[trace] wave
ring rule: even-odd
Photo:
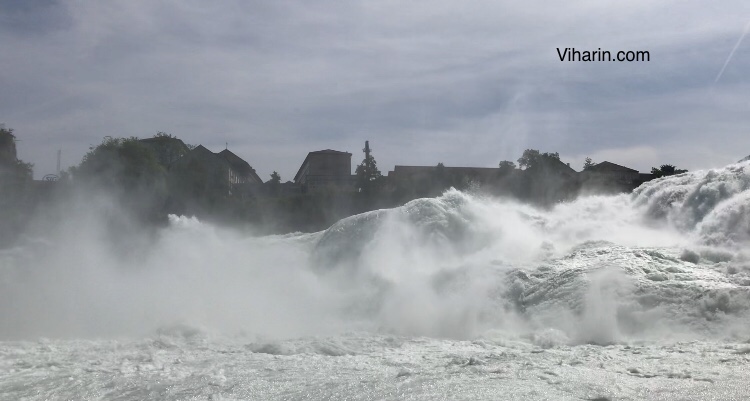
[[[530,338],[542,345],[561,341],[605,344],[635,337],[694,336],[736,336],[746,332],[750,305],[750,259],[745,251],[750,238],[750,161],[714,170],[693,172],[648,182],[629,195],[584,197],[543,210],[519,203],[450,190],[438,198],[414,200],[401,207],[370,212],[346,218],[321,233],[261,237],[208,224],[189,217],[176,216],[145,245],[133,245],[130,252],[113,252],[99,215],[113,212],[90,207],[84,215],[72,214],[66,223],[52,226],[48,237],[0,254],[0,338],[141,335],[183,323],[223,333],[247,333],[260,339],[333,334],[351,330],[459,338],[468,338],[500,332]],[[274,341],[260,341],[256,352],[297,353],[263,346]],[[336,347],[322,347],[320,352],[348,353]]]

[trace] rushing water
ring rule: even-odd
[[[104,216],[114,213],[106,202],[87,204],[85,210],[51,226],[49,234],[0,255],[0,399],[380,399],[743,399],[750,391],[747,381],[750,347],[750,161],[715,170],[694,172],[649,182],[628,195],[584,197],[549,210],[452,191],[436,199],[417,199],[400,208],[371,212],[341,220],[323,233],[258,237],[202,223],[193,218],[172,216],[170,226],[149,237],[147,243],[125,240],[113,244]]]

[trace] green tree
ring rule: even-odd
[[[506,161],[501,161],[499,164],[499,175],[504,176],[509,174],[516,169],[516,165],[514,162],[505,160]]]
[[[16,138],[12,129],[7,129],[0,124],[0,249],[13,243],[25,229],[34,208],[34,194],[30,186],[33,179],[33,165],[17,159],[16,146]]]
[[[165,169],[159,162],[155,153],[135,137],[127,138],[119,138],[105,137],[102,143],[96,146],[91,146],[79,165],[71,168],[70,172],[74,182],[84,184],[102,189],[116,196],[123,202],[123,206],[129,206],[138,212],[153,213],[160,209],[167,195],[166,176]]]
[[[587,170],[594,166],[595,164],[590,157],[586,157],[583,167],[583,170]]]
[[[674,165],[666,164],[659,167],[660,168],[652,167],[651,173],[657,178],[685,173],[689,170],[681,169],[677,169]]]
[[[0,127],[0,164],[5,166],[16,163],[17,158],[15,140],[16,142],[16,138],[13,133],[13,129],[7,129],[3,126],[4,127]]]
[[[271,175],[271,179],[266,182],[269,194],[275,196],[279,196],[281,189],[281,176],[274,170]]]
[[[531,168],[537,165],[542,162],[546,159],[553,159],[560,160],[559,153],[541,153],[537,150],[533,149],[526,149],[523,154],[522,157],[517,160],[520,168],[525,169]]]
[[[372,193],[377,190],[381,180],[382,175],[377,166],[376,160],[374,158],[370,153],[368,145],[367,148],[366,155],[361,163],[357,167],[355,171],[356,177],[356,183],[355,181],[356,188],[359,192],[368,193]]]
[[[273,171],[271,175],[270,183],[275,184],[277,185],[281,183],[281,178],[279,174],[275,171]]]
[[[159,162],[165,169],[169,169],[175,162],[187,154],[191,149],[181,140],[173,135],[160,131],[153,136],[154,139],[143,141],[155,154]]]
[[[102,143],[96,146],[91,146],[79,165],[72,170],[74,179],[83,179],[120,187],[127,190],[134,189],[144,184],[148,185],[159,181],[164,178],[164,170],[153,151],[138,141],[137,137],[125,138],[119,138],[105,137]]]
[[[17,158],[16,143],[16,138],[13,133],[13,129],[7,129],[3,126],[0,126],[0,185],[3,189],[3,193],[10,193],[10,191],[19,190],[33,180],[33,164],[23,162]]]

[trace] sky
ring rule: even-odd
[[[598,162],[606,160],[643,171],[665,163],[692,170],[723,166],[750,155],[750,38],[740,40],[750,26],[750,2],[745,0],[707,1],[610,1],[574,0],[556,3],[537,1],[399,1],[109,0],[0,0],[0,123],[16,131],[19,158],[34,163],[36,178],[56,171],[57,149],[62,150],[62,168],[77,164],[88,149],[106,136],[147,138],[161,130],[217,152],[227,147],[252,165],[264,180],[277,170],[285,181],[292,178],[309,151],[331,149],[352,152],[353,169],[363,158],[364,141],[368,139],[383,174],[397,164],[493,167],[503,160],[517,160],[526,148],[558,153],[578,171],[587,156]],[[561,62],[556,49],[649,51],[650,62]]]

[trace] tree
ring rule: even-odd
[[[0,164],[5,166],[10,165],[15,163],[17,159],[16,147],[15,143],[17,138],[13,134],[13,129],[7,129],[1,126],[0,131]]]
[[[520,168],[525,169],[531,168],[537,165],[546,159],[553,159],[560,160],[559,153],[541,153],[537,150],[533,149],[526,149],[523,154],[521,158],[518,159],[518,163]]]
[[[275,171],[273,171],[271,175],[271,179],[269,182],[277,185],[281,183],[281,178],[279,174]]]
[[[17,159],[16,146],[16,138],[13,133],[13,129],[7,129],[0,123],[0,248],[13,243],[24,230],[34,210],[33,192],[29,190],[33,179],[33,165]]]
[[[7,129],[0,125],[0,183],[4,189],[4,193],[6,191],[18,190],[27,183],[33,180],[33,164],[23,162],[17,158],[16,143],[16,138],[13,133],[13,129]]]
[[[516,165],[514,162],[505,160],[506,161],[501,161],[499,164],[499,173],[502,177],[509,174],[516,169]]]
[[[119,138],[105,137],[101,144],[89,147],[89,152],[84,155],[81,163],[71,171],[75,179],[93,180],[119,185],[126,189],[131,189],[141,184],[155,181],[163,178],[164,170],[160,165],[154,152],[146,146],[139,142],[138,138],[134,137],[128,138]]]
[[[273,171],[271,175],[271,179],[265,183],[267,187],[269,195],[278,196],[280,193],[281,188],[280,186],[281,182],[281,178],[277,171]]]
[[[369,141],[366,141],[366,145],[363,151],[365,154],[365,158],[357,167],[355,171],[356,177],[356,188],[359,192],[368,193],[374,192],[379,184],[382,175],[378,168],[374,157],[370,154],[371,150],[369,147]]]
[[[587,170],[594,166],[595,164],[590,157],[586,157],[583,167],[583,170]]]
[[[154,152],[159,162],[164,167],[168,169],[178,160],[187,154],[191,149],[181,140],[175,136],[172,135],[165,132],[159,131],[152,137],[158,141],[151,140],[145,141],[147,146]]]
[[[665,164],[660,166],[659,168],[653,167],[651,173],[657,178],[685,173],[689,170],[682,169],[678,169],[674,166],[669,164]]]
[[[120,198],[124,206],[130,206],[133,210],[151,215],[162,207],[167,195],[166,173],[164,167],[160,164],[154,151],[134,137],[128,138],[119,138],[105,137],[101,144],[89,147],[89,152],[85,154],[80,164],[69,169],[74,182],[82,183],[95,186],[115,195]]]

